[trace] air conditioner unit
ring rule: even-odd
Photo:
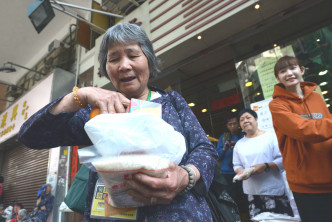
[[[56,49],[60,47],[70,48],[69,47],[69,45],[58,40],[55,40],[51,42],[48,47],[48,52],[50,52],[54,49]]]
[[[19,87],[17,87],[13,85],[9,86],[8,85],[6,96],[8,98],[12,97],[16,99],[17,98],[23,94],[23,89]]]

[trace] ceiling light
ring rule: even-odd
[[[260,8],[260,4],[258,3],[256,3],[254,7],[256,11],[257,10]]]
[[[330,104],[325,105],[328,107],[330,107]]]
[[[46,26],[55,16],[54,12],[50,3],[49,0],[34,0],[36,1],[28,5],[27,12],[28,16],[37,32],[38,33],[40,33]]]
[[[194,107],[195,105],[195,103],[189,103],[188,106],[190,107]]]
[[[326,91],[323,91],[322,94],[324,95],[328,93],[327,89]]]
[[[0,72],[8,73],[15,72],[16,72],[16,69],[10,65],[11,66],[7,65],[9,63],[5,63],[2,68],[1,66],[0,68]]]
[[[323,86],[327,85],[327,82],[323,82],[318,85]]]
[[[318,76],[319,75],[321,76],[327,74],[328,70],[326,70],[319,72]]]
[[[315,40],[318,42],[320,42],[320,39],[318,38]]]
[[[236,112],[238,110],[236,109],[232,109],[231,112]]]
[[[330,98],[326,98],[323,100],[328,101],[330,100]]]
[[[201,113],[202,111],[203,113],[207,112],[207,109],[203,108],[205,109],[202,109]]]
[[[279,45],[275,44],[274,43],[273,47],[277,47]]]
[[[254,83],[250,81],[250,82],[245,83],[245,86],[248,87],[252,86],[253,84]]]
[[[199,34],[197,37],[198,40],[201,40],[202,38],[201,34],[200,36]]]
[[[262,93],[259,92],[257,92],[256,95],[258,96]]]

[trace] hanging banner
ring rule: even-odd
[[[275,77],[274,72],[274,66],[277,62],[277,58],[275,57],[261,57],[256,59],[255,60],[255,64],[256,66],[259,79],[262,89],[264,98],[267,99],[272,98],[273,91],[274,89],[274,85],[278,83]]]

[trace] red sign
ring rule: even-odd
[[[78,146],[73,146],[72,149],[73,149],[72,154],[71,169],[71,178],[74,178],[78,170],[77,168],[78,166]]]
[[[234,95],[224,98],[223,98],[219,100],[212,102],[212,109],[213,111],[221,109],[232,105],[237,104],[241,102],[241,100],[238,94],[232,94]]]

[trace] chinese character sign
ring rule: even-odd
[[[252,110],[256,111],[258,118],[258,128],[262,130],[274,132],[272,117],[271,113],[269,109],[269,104],[272,99],[271,97],[270,99],[268,99],[253,103],[250,105]]]
[[[45,79],[23,96],[7,109],[0,115],[0,143],[8,139],[17,134],[21,126],[24,122],[26,120],[33,114],[50,102],[53,77],[53,73]]]

